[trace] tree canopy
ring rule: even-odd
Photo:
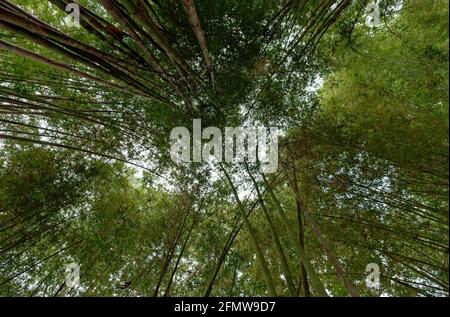
[[[0,11],[0,296],[353,296],[449,296],[449,291],[448,52],[448,2],[443,0],[379,0],[380,24],[367,24],[369,0],[74,0],[1,0]],[[250,126],[277,127],[280,131],[277,172],[262,174],[258,162],[227,163],[214,161],[177,164],[170,158],[172,128],[178,127],[193,129],[193,119],[202,119],[202,126],[227,127]],[[66,267],[72,262],[80,266],[80,285],[68,287]],[[366,267],[375,263],[380,269],[380,287],[368,287]],[[72,2],[79,8],[79,26],[68,23],[73,14],[65,9]]]

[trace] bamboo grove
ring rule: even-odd
[[[0,0],[0,296],[426,296],[449,296],[448,197],[448,3],[443,0],[380,0],[380,25],[371,28],[366,24],[368,0],[76,0]],[[199,118],[205,125],[219,127],[247,125],[275,126],[281,128],[278,171],[271,174],[261,173],[256,162],[234,164],[215,162],[177,164],[170,159],[170,132],[175,126],[192,127],[192,120]],[[370,262],[380,266],[380,287],[368,288],[365,269]],[[66,286],[66,265],[73,262],[80,266],[80,286]],[[66,6],[75,2],[80,10],[80,26],[67,25]]]

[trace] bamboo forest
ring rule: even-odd
[[[0,297],[424,297],[449,297],[449,59],[448,0],[4,0],[0,0]]]

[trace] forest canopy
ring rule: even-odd
[[[242,296],[308,297],[313,296],[449,296],[449,126],[448,71],[449,63],[448,1],[442,0],[260,0],[0,0],[0,296],[144,296]],[[194,119],[200,119],[203,127],[216,127],[219,132],[229,127],[277,127],[277,169],[272,173],[263,172],[260,160],[245,159],[238,161],[202,160],[182,162],[173,161],[171,131],[182,126],[195,138]],[[79,269],[79,284],[67,283],[68,266],[74,263]],[[195,140],[186,148],[195,155]]]

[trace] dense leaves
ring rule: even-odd
[[[443,0],[380,0],[381,24],[373,29],[365,24],[367,1],[335,0],[240,0],[220,1],[166,0],[74,1],[80,6],[80,27],[73,27],[64,22],[68,0],[0,1],[0,296],[444,296],[448,296],[448,4]],[[201,118],[203,126],[275,125],[281,129],[278,172],[264,175],[255,163],[223,164],[216,162],[177,164],[170,159],[170,131],[179,125],[192,129],[193,118]],[[365,268],[372,262],[381,268],[380,288],[367,288]],[[70,262],[80,265],[80,286],[68,287],[66,267]]]

